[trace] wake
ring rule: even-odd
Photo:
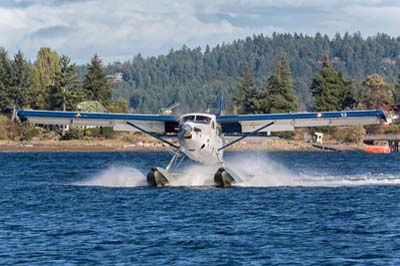
[[[400,185],[400,176],[388,174],[377,174],[373,175],[369,173],[352,175],[340,175],[338,176],[321,172],[313,172],[312,174],[296,173],[288,169],[283,165],[271,159],[264,155],[247,156],[244,158],[240,155],[226,160],[226,166],[242,179],[233,185],[236,187],[256,187],[260,188],[277,187],[333,187],[381,185]],[[120,166],[114,165],[82,181],[74,183],[74,185],[85,186],[120,187],[139,187],[148,186],[146,179],[146,173],[134,167]],[[182,170],[179,175],[173,177],[170,181],[169,187],[214,187],[214,175],[217,169],[217,166],[210,166],[192,165]]]
[[[384,185],[400,185],[400,176],[384,174],[373,175],[369,173],[365,174],[347,175],[339,175],[339,176],[323,173],[323,166],[321,172],[311,174],[295,173],[281,164],[272,160],[266,156],[250,156],[250,158],[234,158],[230,161],[227,162],[228,167],[238,174],[243,180],[234,185],[238,187],[330,187],[353,186]]]

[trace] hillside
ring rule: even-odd
[[[199,48],[190,49],[185,46],[175,51],[171,50],[168,54],[156,57],[144,58],[139,54],[131,60],[124,62],[117,62],[107,66],[107,73],[112,74],[118,72],[123,72],[123,81],[115,84],[114,98],[125,97],[136,111],[145,112],[157,112],[159,108],[164,107],[174,102],[181,102],[182,111],[204,111],[210,103],[216,105],[218,96],[225,96],[228,107],[236,88],[238,81],[242,74],[244,66],[247,64],[254,73],[258,84],[262,85],[274,67],[275,58],[278,53],[285,53],[289,59],[295,88],[300,102],[299,106],[303,110],[309,109],[312,99],[309,87],[312,79],[321,63],[321,58],[327,54],[337,70],[343,70],[346,76],[355,80],[355,85],[369,75],[375,73],[381,74],[390,82],[395,81],[400,69],[400,37],[394,38],[384,34],[379,34],[373,37],[363,38],[360,33],[342,35],[337,34],[333,39],[319,33],[312,37],[301,34],[274,34],[270,37],[259,35],[236,41],[232,43],[219,45],[213,48],[207,47],[203,50]],[[82,76],[85,72],[85,65],[79,69]]]

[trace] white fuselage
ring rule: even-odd
[[[219,151],[217,150],[222,147],[224,142],[220,126],[217,124],[215,115],[199,113],[194,113],[190,114],[186,114],[180,118],[180,131],[178,135],[180,144],[180,151],[187,155],[190,158],[203,164],[213,164],[222,163],[223,154],[223,150]]]

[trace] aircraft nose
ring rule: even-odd
[[[185,124],[182,126],[182,130],[186,131],[184,132],[190,132],[188,133],[192,132],[193,129],[192,128],[189,124]]]
[[[183,132],[184,138],[186,138],[187,139],[192,137],[192,133],[191,133],[193,129],[192,126],[188,125],[189,124],[184,124],[181,129]]]

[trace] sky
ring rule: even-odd
[[[20,49],[29,59],[34,60],[39,47],[50,47],[59,53],[70,56],[75,63],[87,63],[95,52],[106,62],[130,59],[139,53],[145,56],[155,56],[168,53],[172,49],[178,49],[185,45],[192,48],[199,46],[203,48],[208,44],[212,47],[223,42],[227,43],[256,34],[270,35],[274,32],[295,32],[312,35],[318,32],[333,37],[335,33],[360,32],[364,37],[383,32],[395,37],[400,36],[400,1],[395,0],[220,0],[72,0],[0,0],[0,44],[12,54]]]

